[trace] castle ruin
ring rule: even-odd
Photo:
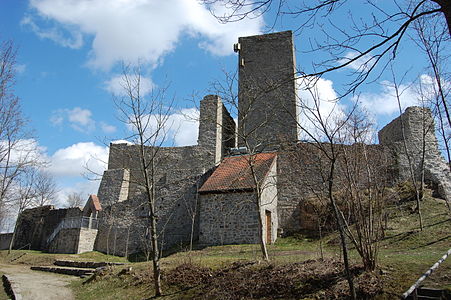
[[[198,144],[193,146],[146,148],[147,155],[155,155],[154,179],[156,192],[157,230],[161,245],[165,249],[194,241],[208,245],[258,242],[258,211],[254,203],[257,185],[264,188],[260,196],[260,213],[263,217],[262,230],[266,243],[274,243],[277,237],[311,227],[303,214],[302,205],[316,187],[320,189],[324,182],[317,170],[321,156],[307,143],[298,142],[296,91],[294,76],[295,64],[291,31],[240,38],[234,48],[238,52],[239,84],[238,123],[236,125],[219,96],[209,95],[200,100],[200,112]],[[57,214],[53,208],[29,210],[20,217],[19,236],[14,247],[21,247],[31,239],[20,233],[28,231],[23,224],[38,222],[44,223],[41,235],[34,235],[40,242],[31,242],[32,248],[56,252],[79,252],[88,248],[117,255],[149,251],[148,215],[149,211],[145,200],[137,145],[123,144],[110,144],[108,169],[104,172],[97,195],[102,207],[90,200],[85,208],[75,213],[97,221],[95,228],[90,228],[90,238],[86,238],[78,231],[68,237],[69,228],[60,228],[66,217],[51,218],[51,222],[43,222],[48,214]],[[439,153],[430,110],[412,106],[379,132],[380,145],[371,145],[371,155],[389,162],[391,171],[383,174],[392,184],[410,178],[408,158],[412,157],[415,175],[419,178],[419,171],[424,164],[424,176],[440,197],[449,200],[451,196],[449,167]],[[69,246],[70,239],[89,240],[89,247]],[[236,152],[237,146],[246,148],[247,153]],[[253,160],[254,169],[250,170],[249,159]],[[405,139],[408,155],[405,150],[403,140]]]

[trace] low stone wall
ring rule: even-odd
[[[51,241],[48,247],[48,251],[51,253],[61,253],[76,254],[78,251],[78,246],[80,234],[80,228],[67,228],[59,231],[55,238]]]
[[[0,234],[0,250],[5,250],[9,249],[9,247],[12,237],[13,233],[3,233],[5,234]]]

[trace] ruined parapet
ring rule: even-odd
[[[238,145],[267,150],[276,148],[282,142],[293,142],[298,140],[298,128],[296,120],[297,115],[295,73],[295,61],[293,41],[291,31],[245,37],[241,37],[235,46],[235,50],[239,52],[239,96]]]
[[[421,172],[424,156],[424,169],[425,181],[432,184],[432,186],[440,197],[451,200],[451,177],[448,165],[442,156],[438,148],[438,143],[435,134],[435,129],[434,120],[430,110],[426,108],[416,107],[408,107],[404,113],[384,127],[378,134],[380,144],[384,145],[393,150],[397,163],[398,176],[399,180],[410,180],[411,176],[409,162],[409,157],[412,164],[416,179],[420,180],[421,176]],[[403,141],[404,137],[406,142],[407,150],[407,155],[406,153]]]
[[[217,166],[229,149],[235,147],[235,122],[228,112],[219,96],[215,95],[207,95],[200,102],[200,113],[199,128],[198,145],[207,148],[214,156],[214,164]]]
[[[98,196],[102,204],[108,205],[127,200],[129,191],[130,179],[130,173],[128,169],[123,168],[121,169],[109,169],[104,172],[99,188],[98,192]]]

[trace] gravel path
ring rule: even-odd
[[[9,278],[18,288],[23,300],[70,300],[75,299],[71,290],[67,286],[71,281],[77,279],[77,277],[69,276],[37,271],[32,271],[29,266],[15,265],[6,265],[0,264],[0,269],[3,273],[7,274]]]

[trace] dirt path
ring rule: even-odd
[[[44,272],[30,270],[30,266],[12,265],[8,265],[0,264],[0,269],[3,273],[7,274],[10,279],[18,288],[23,300],[58,300],[62,299],[67,300],[71,300],[75,299],[71,291],[67,286],[71,281],[77,278],[77,277],[68,276]]]

